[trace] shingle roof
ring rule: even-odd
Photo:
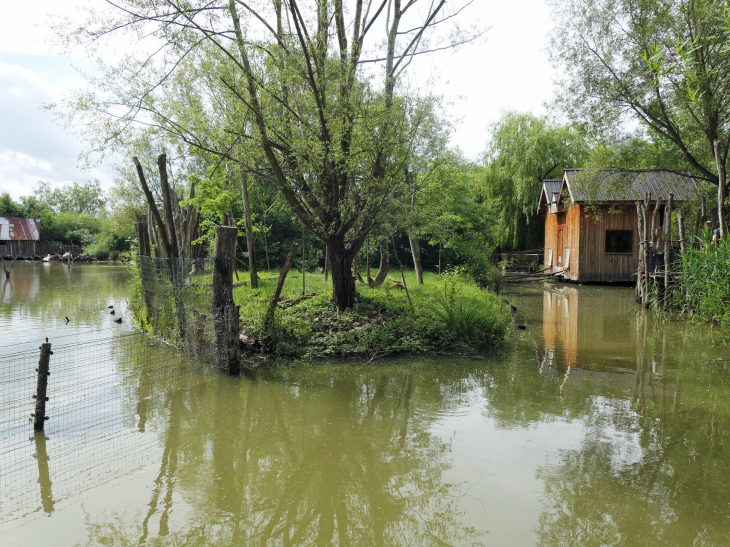
[[[645,193],[650,193],[652,202],[659,198],[666,201],[671,193],[675,202],[680,202],[698,199],[700,195],[698,185],[692,176],[664,170],[602,170],[591,173],[586,172],[581,176],[582,169],[565,169],[564,175],[573,202],[597,201],[601,202],[622,201],[635,201],[644,199]]]
[[[0,241],[39,241],[40,237],[40,220],[27,218],[0,217]]]

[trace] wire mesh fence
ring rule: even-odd
[[[218,349],[215,322],[223,319],[218,311],[212,306],[213,296],[213,259],[201,259],[140,257],[140,273],[142,298],[137,303],[136,315],[139,322],[147,324],[153,333],[182,349],[184,353],[201,361],[214,365],[218,363]]]
[[[141,467],[158,457],[156,436],[144,433],[159,417],[170,394],[204,380],[207,367],[201,362],[187,357],[176,348],[139,332],[130,332],[102,339],[55,345],[51,341],[50,373],[48,377],[45,430],[34,434],[31,414],[34,414],[39,351],[0,355],[0,524],[35,511],[50,512],[57,501]]]

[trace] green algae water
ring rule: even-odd
[[[185,376],[149,373],[148,363],[164,363],[166,370],[187,366],[170,348],[150,342],[143,351],[125,352],[128,317],[123,312],[130,274],[123,266],[81,265],[68,270],[57,264],[19,263],[10,282],[0,281],[0,352],[35,351],[42,336],[54,343],[109,340],[107,384],[125,383],[124,370],[141,367],[135,385],[121,387],[122,403],[75,416],[74,423],[89,422],[86,431],[69,436],[60,423],[39,439],[27,430],[28,449],[0,456],[0,545],[55,545],[309,545],[680,546],[730,545],[730,354],[725,333],[703,325],[663,320],[635,307],[632,288],[534,284],[507,288],[501,295],[517,308],[515,323],[523,326],[504,349],[482,358],[435,356],[379,361],[282,367],[250,377],[231,378],[204,367],[191,367]],[[126,319],[117,329],[106,306],[114,305]]]

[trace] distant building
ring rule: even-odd
[[[646,194],[650,195],[649,215],[656,209],[658,199],[665,204],[671,193],[676,204],[700,198],[696,181],[691,176],[664,170],[604,170],[590,176],[578,169],[565,169],[562,179],[544,180],[538,207],[538,213],[545,213],[545,233],[544,262],[547,271],[562,272],[565,279],[583,282],[636,282],[640,244],[635,201],[643,200]],[[659,204],[660,220],[663,220],[664,205]]]
[[[36,244],[40,239],[40,219],[0,217],[0,256],[7,258],[14,258],[20,254],[20,258],[34,258],[36,253]]]

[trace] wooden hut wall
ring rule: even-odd
[[[0,242],[0,251],[2,251],[5,258],[15,258],[20,252],[20,258],[35,258],[35,241],[17,241],[11,240],[9,241],[4,241]]]
[[[550,253],[552,249],[552,265],[553,271],[559,268],[563,268],[567,258],[568,262],[568,269],[565,276],[573,280],[578,280],[580,250],[579,246],[581,205],[573,204],[566,210],[553,214],[547,212],[545,222],[545,241],[544,258],[546,267],[549,265]],[[562,240],[559,244],[558,233],[562,230]],[[570,250],[569,257],[566,250]]]
[[[580,245],[581,249],[579,267],[580,274],[577,280],[584,282],[634,282],[638,264],[639,235],[637,229],[636,210],[634,204],[615,204],[592,207],[582,207],[583,211],[580,217]],[[633,232],[632,247],[632,253],[606,253],[606,230],[629,230]]]

